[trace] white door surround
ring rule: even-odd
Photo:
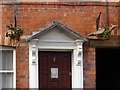
[[[38,62],[38,51],[71,51],[72,53],[71,61],[72,67],[71,65],[72,75],[72,88],[83,88],[83,42],[87,40],[83,37],[79,35],[75,32],[71,30],[62,24],[58,22],[55,21],[52,25],[39,32],[38,32],[27,38],[27,41],[29,41],[29,78],[30,88],[39,88],[39,79]]]

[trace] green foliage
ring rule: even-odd
[[[20,41],[20,38],[23,34],[23,29],[16,27],[15,27],[11,24],[12,25],[7,26],[9,25],[6,26],[8,30],[6,33],[6,37],[9,37],[11,42],[12,39],[13,43],[15,43]]]
[[[105,28],[105,29],[102,35],[105,40],[109,35],[111,31],[110,28],[106,27]]]

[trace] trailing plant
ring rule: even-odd
[[[88,38],[94,38],[101,39],[105,39],[105,40],[109,38],[110,34],[112,31],[112,29],[113,31],[115,27],[118,27],[118,25],[114,25],[112,23],[110,27],[106,27],[100,28],[95,32],[88,34]]]
[[[19,43],[17,42],[20,42],[20,39],[23,34],[23,29],[21,28],[16,27],[11,24],[10,25],[6,25],[6,26],[8,30],[6,33],[6,37],[9,37],[11,39],[9,40],[13,42],[13,44]]]
[[[111,30],[109,27],[105,27],[104,30],[103,34],[102,32],[103,39],[104,39],[108,38],[109,34],[110,34]]]

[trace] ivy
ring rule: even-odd
[[[103,29],[105,29],[103,33],[102,32],[103,39],[109,38],[108,37],[111,31],[110,28],[106,27]]]

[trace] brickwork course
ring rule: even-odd
[[[43,28],[47,26],[45,25],[52,24],[50,23],[54,20],[57,20],[66,25],[76,32],[78,32],[81,34],[79,35],[86,36],[90,33],[96,31],[96,17],[98,16],[99,12],[102,12],[102,25],[105,25],[106,21],[106,3],[104,2],[41,2],[37,3],[31,2],[19,2],[18,4],[17,2],[18,10],[17,21],[17,25],[18,27],[22,27],[24,30],[24,34],[21,39],[21,43],[19,47],[16,47],[16,55],[17,71],[16,75],[17,73],[16,79],[17,77],[16,85],[17,83],[17,88],[29,88],[29,48],[28,44],[25,40],[26,37],[32,34],[32,32],[36,32],[40,30],[40,28]],[[84,87],[87,88],[95,88],[96,86],[96,75],[95,56],[95,48],[93,47],[89,47],[89,42],[88,42],[84,44]],[[14,3],[10,3],[4,2],[5,3],[0,3],[0,18],[2,18],[2,20],[0,20],[1,25],[0,26],[0,45],[11,46],[9,39],[5,37],[5,33],[7,30],[6,25],[14,24],[14,11],[15,7]],[[115,2],[110,2],[108,8],[109,6],[109,25],[112,24],[118,25],[119,21],[120,18],[118,17],[120,13],[119,14],[120,7],[119,3]],[[114,36],[119,35],[117,30],[117,32],[115,31],[116,32],[112,32]]]

